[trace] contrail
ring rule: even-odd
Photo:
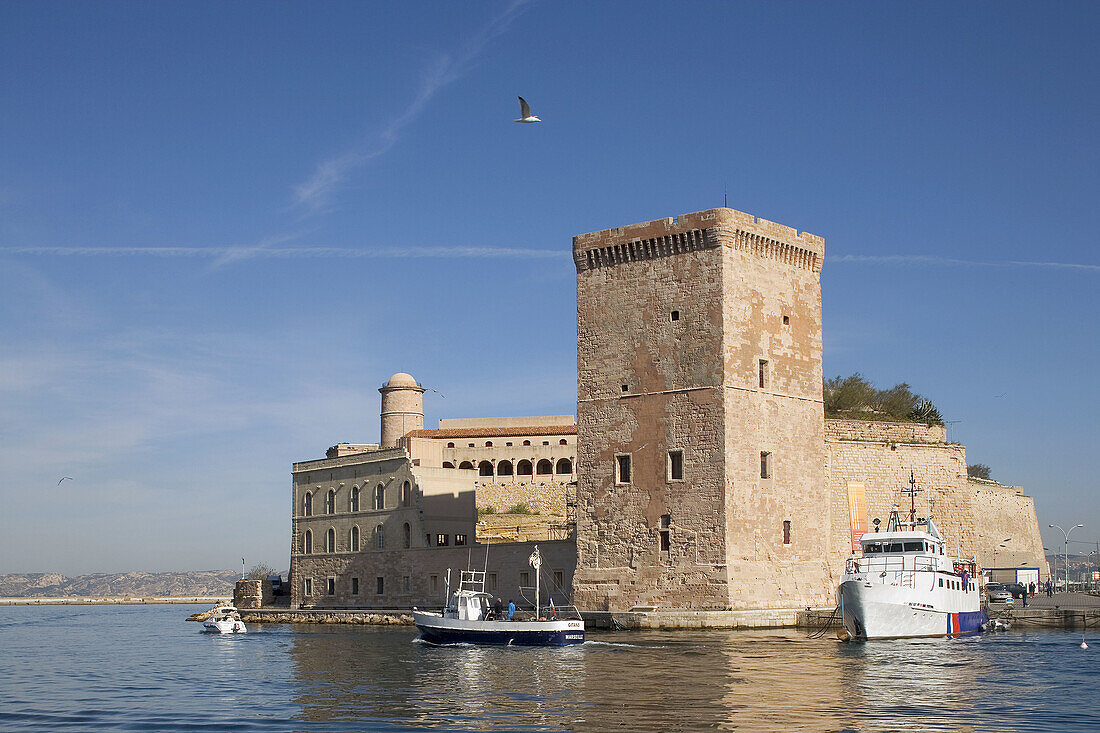
[[[171,247],[112,246],[102,247],[80,246],[16,246],[0,248],[0,255],[52,256],[67,257],[118,257],[139,256],[173,258],[243,259],[254,258],[277,259],[478,259],[547,259],[568,257],[571,253],[561,250],[527,249],[503,247],[423,247],[362,249],[339,247]]]
[[[1076,263],[1030,261],[975,261],[927,255],[833,255],[826,258],[827,263],[907,264],[921,264],[954,266],[977,267],[1068,269],[1095,272],[1100,272],[1100,265]]]

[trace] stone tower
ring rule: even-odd
[[[380,448],[397,448],[399,439],[410,431],[423,429],[424,422],[423,407],[423,395],[425,391],[412,376],[406,373],[396,373],[379,390],[381,394],[381,423]]]
[[[578,564],[574,582],[575,603],[583,609],[621,611],[636,607],[683,610],[740,610],[799,607],[830,602],[832,590],[828,567],[829,503],[824,478],[820,272],[824,253],[824,239],[730,209],[716,209],[577,236],[573,240],[578,302]]]

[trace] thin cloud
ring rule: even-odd
[[[18,246],[0,248],[0,256],[117,257],[204,258],[222,262],[232,262],[251,258],[274,259],[459,259],[540,259],[561,258],[570,254],[566,251],[499,247],[421,247],[362,249],[338,247],[151,247]]]
[[[916,264],[973,267],[1022,268],[1065,269],[1092,272],[1100,272],[1100,265],[1077,263],[1030,261],[975,261],[929,255],[833,255],[826,258],[827,263],[908,264]]]
[[[530,0],[514,0],[503,11],[484,26],[462,46],[456,56],[442,55],[425,73],[417,93],[408,106],[398,115],[375,137],[365,138],[347,150],[320,163],[309,178],[294,187],[294,205],[315,212],[327,206],[334,192],[354,170],[389,151],[396,143],[405,127],[417,118],[440,90],[466,75],[491,40],[505,32],[520,10]]]

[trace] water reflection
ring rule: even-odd
[[[746,632],[591,633],[587,644],[564,648],[437,647],[416,642],[412,629],[300,626],[287,636],[300,721],[356,728],[425,727],[466,730],[687,730],[710,729],[747,731],[904,730],[965,730],[977,720],[982,730],[1003,730],[1019,726],[991,723],[1003,718],[990,697],[989,669],[994,668],[996,639],[983,644],[981,638],[841,643],[831,638],[813,640],[798,631]]]

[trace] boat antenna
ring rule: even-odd
[[[911,503],[910,520],[910,524],[914,525],[916,520],[915,503],[915,493],[922,490],[917,487],[913,470],[911,468],[910,485],[909,490]]]

